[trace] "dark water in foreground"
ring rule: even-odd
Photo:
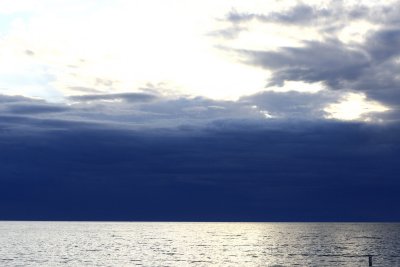
[[[374,266],[400,266],[400,224],[320,223],[171,223],[136,222],[128,223],[102,222],[0,222],[0,266],[368,266],[368,258],[362,255],[374,254]]]

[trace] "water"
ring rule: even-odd
[[[113,222],[0,222],[0,266],[368,266],[368,259],[365,255],[374,254],[374,266],[400,266],[400,224],[318,223],[180,223],[138,222],[117,223]]]

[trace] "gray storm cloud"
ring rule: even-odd
[[[299,4],[282,12],[271,12],[266,14],[241,12],[237,10],[231,11],[224,19],[238,29],[245,31],[252,31],[248,23],[254,20],[264,24],[293,26],[316,30],[323,38],[318,41],[303,41],[301,47],[282,47],[274,51],[268,50],[240,49],[225,47],[225,49],[231,49],[240,55],[244,63],[260,67],[273,72],[267,86],[281,86],[287,81],[299,81],[309,83],[322,82],[331,90],[355,90],[364,93],[370,98],[384,103],[397,110],[400,103],[400,79],[398,75],[400,68],[399,60],[400,54],[400,21],[397,16],[400,9],[400,2],[398,1],[390,5],[381,5],[372,7],[362,4],[350,6],[341,1],[333,1],[324,7],[320,7],[304,4]],[[351,23],[363,21],[376,26],[376,29],[366,32],[364,41],[360,43],[345,43],[338,38],[338,33]]]

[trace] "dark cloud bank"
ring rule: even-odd
[[[27,99],[15,97],[2,97],[8,105],[0,119],[0,219],[59,220],[128,220],[267,221],[400,221],[400,212],[396,205],[400,202],[400,126],[396,123],[376,125],[359,123],[346,123],[323,120],[256,120],[221,117],[199,124],[181,123],[172,127],[125,127],[102,121],[68,119],[69,113],[76,113],[77,108],[37,108],[40,103],[34,100],[36,108],[14,109],[10,105],[33,105]],[[173,100],[173,114],[177,113],[179,102],[182,107],[193,106],[210,116],[210,111],[198,108],[200,104],[224,106],[226,110],[232,103],[206,101],[202,99]],[[159,102],[158,113],[166,113],[171,109]],[[92,106],[93,112],[100,112],[104,107]],[[156,105],[144,97],[145,105]]]

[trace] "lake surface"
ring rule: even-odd
[[[373,254],[374,266],[400,266],[400,224],[361,223],[205,223],[123,222],[10,222],[2,221],[0,225],[0,266],[368,266],[368,258],[364,255]]]

